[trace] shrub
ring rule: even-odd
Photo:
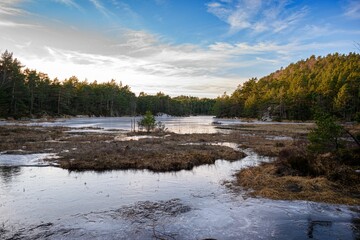
[[[143,117],[138,123],[138,124],[140,128],[145,128],[148,133],[154,129],[156,125],[156,121],[154,115],[149,111],[147,111],[145,115]]]
[[[339,138],[343,135],[344,131],[343,127],[337,123],[334,117],[329,115],[325,113],[320,113],[315,116],[316,122],[316,128],[311,131],[308,136],[308,140],[310,141],[309,148],[312,151],[316,153],[320,153],[337,151],[342,145]]]
[[[145,115],[143,117],[138,123],[138,124],[141,129],[145,128],[147,132],[148,133],[154,130],[159,133],[163,133],[167,131],[167,129],[165,126],[165,124],[160,121],[156,121],[156,120],[153,114],[149,111],[147,111]]]

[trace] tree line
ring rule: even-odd
[[[119,84],[114,80],[104,83],[81,81],[75,76],[69,78],[62,81],[56,79],[50,79],[47,74],[28,69],[24,69],[24,67],[18,59],[14,58],[12,53],[5,51],[0,58],[0,117],[10,117],[14,118],[29,117],[40,117],[46,115],[52,116],[77,115],[100,116],[131,116],[145,113],[150,110],[153,114],[164,113],[176,116],[197,115],[208,115],[213,114],[212,110],[215,100],[213,99],[182,96],[173,98],[160,92],[155,95],[148,95],[142,92],[138,97],[133,93],[128,85]]]
[[[310,58],[293,63],[288,66],[260,79],[253,78],[241,85],[230,95],[225,94],[217,98],[214,108],[214,113],[220,117],[238,117],[259,118],[268,115],[277,120],[285,119],[304,120],[313,119],[314,115],[317,111],[323,111],[344,120],[356,120],[360,121],[360,55],[355,53],[343,54],[334,53],[323,57],[310,56]]]
[[[219,117],[232,117],[261,118],[268,115],[275,120],[289,119],[296,120],[306,120],[313,119],[315,112],[323,111],[344,120],[360,120],[360,55],[355,53],[343,54],[330,54],[324,57],[318,57],[312,56],[305,60],[301,60],[260,79],[252,78],[242,84],[230,95],[224,94],[215,99],[201,98],[186,96],[171,97],[161,92],[151,96],[143,92],[137,96],[132,92],[129,86],[118,83],[114,80],[104,83],[81,81],[74,76],[64,80],[50,79],[47,74],[27,69],[9,52],[5,51],[0,58],[0,117],[10,117],[15,118],[28,117],[76,115],[101,116],[126,116],[143,115],[150,110],[153,114],[164,113],[175,116],[202,115],[215,115]]]

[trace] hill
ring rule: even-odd
[[[301,60],[260,79],[253,78],[238,87],[230,96],[226,95],[217,98],[215,106],[215,112],[217,116],[224,117],[235,117],[270,118],[279,120],[284,119],[307,120],[312,118],[316,109],[320,109],[335,115],[344,120],[355,120],[360,118],[360,55],[355,53],[350,53],[347,55],[336,54],[330,54],[325,57],[315,57],[314,55],[305,60]]]

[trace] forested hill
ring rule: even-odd
[[[291,119],[304,120],[311,119],[316,109],[319,109],[331,113],[344,120],[351,120],[360,119],[360,55],[355,53],[351,53],[347,55],[343,55],[336,53],[321,57],[310,56],[312,57],[292,64],[258,80],[255,78],[249,80],[237,88],[230,96],[224,95],[218,98],[215,107],[215,115],[225,117],[251,117],[262,118],[270,116],[274,119]]]
[[[118,83],[114,80],[104,83],[81,81],[75,76],[63,81],[56,79],[50,79],[47,74],[42,73],[35,70],[24,69],[21,63],[14,57],[12,53],[5,51],[0,58],[0,117],[4,118],[13,117],[11,118],[52,116],[77,115],[102,116],[118,116],[143,114],[149,110],[154,114],[161,113],[165,113],[176,116],[197,115],[207,115],[211,114],[215,100],[211,99],[183,96],[173,98],[160,92],[155,95],[149,95],[142,92],[138,97],[132,92],[129,86]]]

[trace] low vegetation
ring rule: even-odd
[[[297,200],[306,200],[322,202],[358,205],[360,204],[360,194],[359,173],[355,172],[356,167],[349,165],[349,158],[339,163],[338,156],[330,154],[324,154],[315,156],[305,154],[304,149],[294,147],[292,148],[287,148],[281,151],[279,159],[271,163],[265,163],[259,166],[242,170],[236,175],[238,184],[246,189],[251,190],[251,195],[256,196],[260,196],[274,199]],[[355,157],[360,158],[359,152],[354,152],[352,158],[352,164]]]
[[[204,139],[219,139],[219,136],[202,134],[188,135],[183,135],[158,133],[154,133],[142,139],[136,140],[121,140],[126,139],[126,135],[121,136],[119,132],[100,133],[82,132],[67,132],[67,128],[49,127],[44,128],[40,127],[33,128],[21,126],[0,126],[0,137],[5,140],[0,142],[0,151],[5,151],[9,153],[13,153],[19,150],[23,153],[46,152],[58,153],[60,158],[56,160],[60,167],[71,170],[96,170],[98,171],[120,169],[147,169],[158,172],[165,171],[176,171],[184,169],[191,169],[195,166],[214,163],[217,159],[236,160],[243,158],[246,155],[229,147],[208,145]]]
[[[335,122],[333,117],[326,115],[320,115],[316,121],[317,125],[309,133],[309,141],[303,139],[286,146],[285,145],[276,153],[272,155],[277,157],[274,162],[268,163],[242,170],[236,176],[236,183],[246,189],[250,190],[251,194],[255,196],[260,196],[275,199],[300,200],[305,200],[356,205],[360,205],[360,175],[358,171],[360,168],[360,149],[352,138],[346,138],[345,132],[351,132]],[[355,126],[352,136],[357,135],[360,131],[359,126]]]

